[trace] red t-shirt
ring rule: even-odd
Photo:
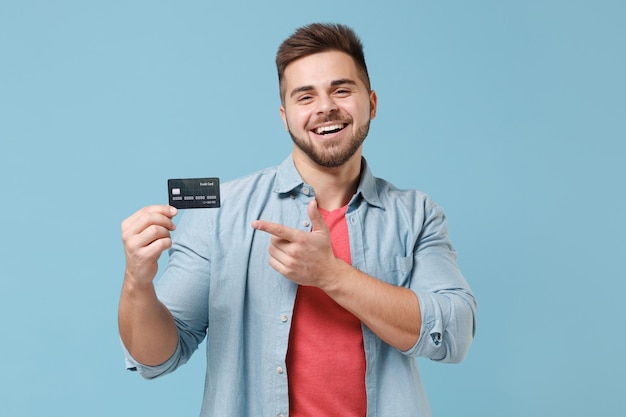
[[[365,387],[365,372],[366,366],[361,325],[360,320],[335,302],[319,288],[308,286],[299,286],[296,298],[286,361],[288,374],[290,409],[290,417],[322,417],[326,416],[361,417],[366,415],[367,401]],[[345,217],[347,206],[330,212],[319,210],[330,230],[331,242],[335,256],[351,264],[348,229]]]

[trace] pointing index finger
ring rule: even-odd
[[[252,227],[257,230],[266,232],[272,235],[292,242],[295,238],[295,234],[299,231],[283,225],[267,221],[261,220],[256,220],[252,222]]]

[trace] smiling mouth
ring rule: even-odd
[[[344,129],[347,125],[348,124],[334,124],[332,125],[324,126],[313,129],[313,133],[320,135],[326,135],[336,133]]]

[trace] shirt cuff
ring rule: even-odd
[[[124,353],[126,369],[132,371],[136,371],[143,377],[147,379],[152,379],[167,374],[177,368],[178,363],[178,359],[181,355],[181,347],[179,342],[175,351],[169,359],[160,365],[153,366],[142,364],[133,357],[125,346],[123,342],[121,342],[122,348]]]
[[[419,302],[421,312],[422,320],[420,335],[414,346],[408,350],[402,352],[404,355],[413,356],[427,357],[434,360],[442,359],[445,355],[445,350],[439,353],[442,343],[442,333],[443,333],[441,312],[439,307],[435,302],[430,294],[421,292],[416,292]]]

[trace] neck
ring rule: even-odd
[[[313,187],[315,194],[318,206],[329,211],[345,206],[350,200],[356,191],[360,180],[361,164],[361,152],[357,152],[349,161],[339,167],[333,168],[328,168],[320,166],[316,164],[306,157],[302,155],[294,149],[293,157],[296,168],[305,182]]]

